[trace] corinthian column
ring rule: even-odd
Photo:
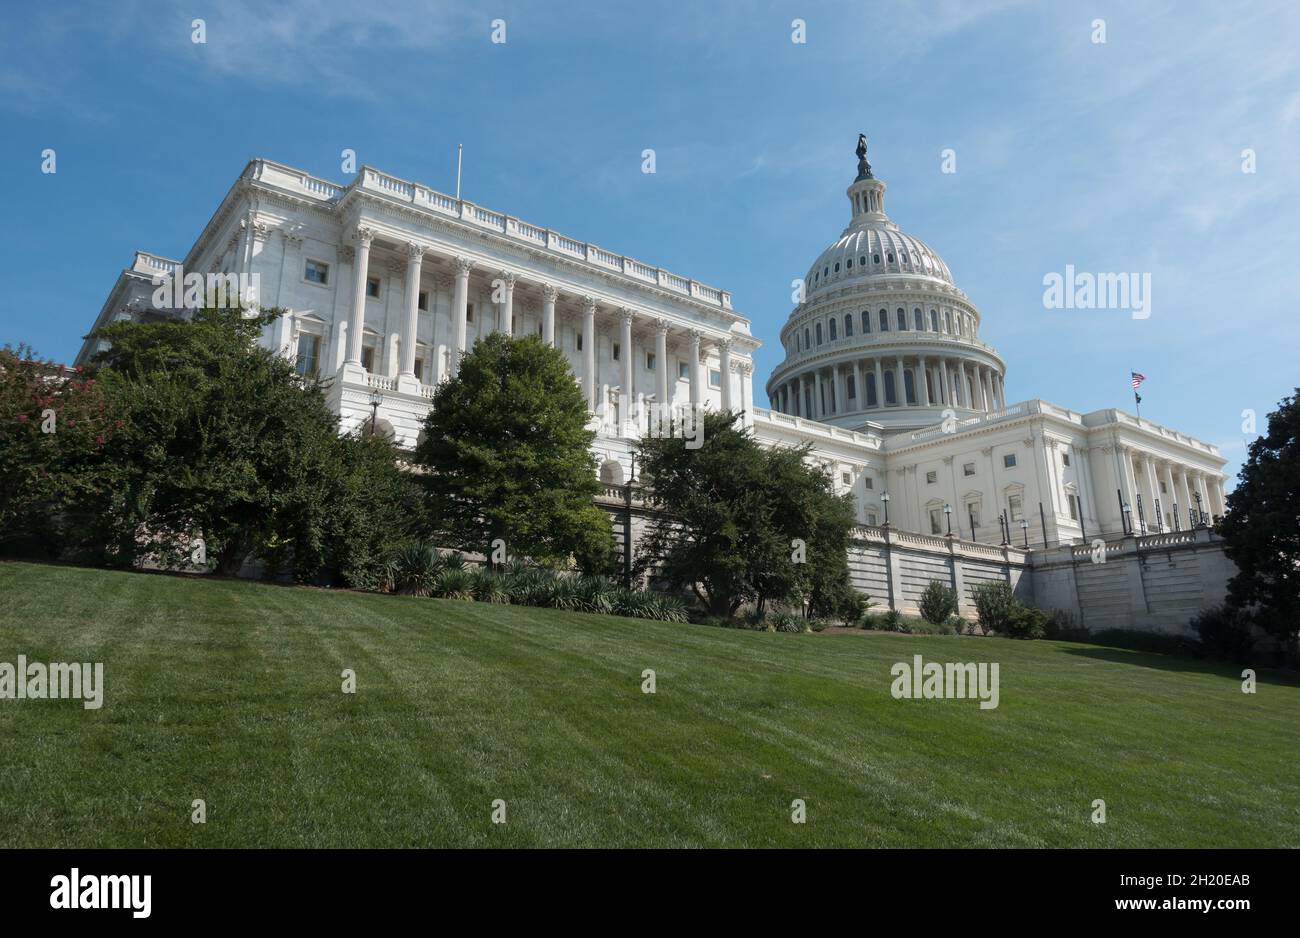
[[[513,292],[517,277],[514,273],[502,270],[499,275],[503,291],[503,300],[499,308],[498,330],[508,336],[513,334]]]
[[[423,255],[426,248],[411,241],[407,246],[408,261],[405,288],[405,316],[403,333],[401,343],[401,361],[398,384],[399,390],[419,392],[419,379],[414,372],[418,334],[419,292]]]
[[[593,297],[584,297],[583,342],[583,359],[584,373],[583,378],[589,411],[595,414],[598,404],[595,350],[595,321],[596,303]]]
[[[915,375],[915,382],[917,386],[917,395],[919,403],[923,406],[929,407],[931,403],[929,395],[929,381],[926,360],[923,356],[918,356],[918,363]]]
[[[355,278],[353,304],[347,340],[347,355],[346,364],[360,368],[365,318],[365,307],[367,291],[368,262],[374,233],[370,228],[359,226],[353,236],[357,243],[355,263]]]
[[[721,407],[724,412],[731,412],[732,407],[731,343],[731,339],[724,339],[719,343],[720,357],[721,389]]]
[[[543,302],[543,341],[547,346],[554,347],[555,308],[558,295],[557,289],[552,284],[544,284],[542,288]]]
[[[456,271],[453,304],[454,308],[455,340],[452,368],[453,374],[458,372],[461,361],[466,351],[467,341],[467,304],[469,275],[474,263],[470,259],[458,256],[455,260]]]
[[[701,400],[699,376],[700,368],[701,334],[698,330],[689,330],[689,382],[690,404],[699,405]]]
[[[667,346],[668,323],[664,320],[658,320],[656,327],[656,396],[661,414],[666,414],[671,402],[669,395],[669,386]]]
[[[632,326],[635,314],[631,308],[624,308],[620,311],[621,327],[620,344],[621,372],[621,396],[620,419],[626,425],[631,423],[631,406],[633,399],[634,364]]]

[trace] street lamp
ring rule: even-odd
[[[1028,520],[1022,518],[1020,525],[1024,539],[1024,546],[1026,550],[1029,547],[1027,534],[1029,526]]]
[[[880,498],[884,511],[884,526],[889,526],[889,518],[888,505],[891,497],[887,491],[882,491]]]
[[[952,513],[952,506],[945,502],[943,509],[946,517],[947,531],[947,536],[952,537],[951,517]]]
[[[372,391],[369,398],[369,402],[372,408],[371,435],[373,437],[375,433],[377,422],[377,411],[384,401],[384,397],[382,393],[376,389]]]
[[[1202,527],[1206,525],[1202,499],[1199,490],[1193,494],[1197,504],[1197,526]]]

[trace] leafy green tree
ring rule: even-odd
[[[77,530],[76,506],[96,485],[104,450],[123,423],[101,383],[78,368],[72,370],[34,357],[29,347],[0,349],[0,549],[31,555],[55,557],[70,534]]]
[[[457,547],[490,554],[492,541],[501,538],[510,554],[549,563],[576,562],[584,571],[601,572],[612,569],[615,546],[609,517],[592,503],[599,487],[587,406],[563,354],[534,336],[516,338],[496,333],[478,341],[463,359],[457,375],[437,388],[414,459],[422,467],[432,515]]]
[[[943,623],[958,610],[958,599],[954,589],[939,580],[930,580],[920,598],[918,604],[918,609],[922,617],[931,624],[938,625]]]
[[[829,476],[806,464],[807,448],[761,448],[734,414],[705,413],[702,423],[702,446],[688,450],[681,438],[644,439],[639,448],[645,477],[650,479],[650,500],[664,512],[652,520],[641,547],[641,567],[656,566],[662,577],[676,587],[691,589],[710,615],[733,616],[743,603],[754,602],[761,615],[769,602],[802,602],[807,615],[838,614],[858,600],[848,581],[847,550],[855,514],[850,496],[836,496]]]
[[[1239,570],[1229,583],[1229,604],[1252,611],[1255,621],[1273,636],[1294,640],[1300,627],[1300,483],[1300,388],[1296,393],[1283,399],[1275,412],[1269,414],[1267,431],[1250,444],[1247,459],[1239,473],[1237,486],[1227,498],[1226,512],[1217,529],[1225,540],[1225,552]]]

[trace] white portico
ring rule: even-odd
[[[414,446],[436,384],[455,372],[460,356],[480,337],[494,331],[536,334],[565,353],[585,393],[607,455],[626,454],[627,446],[612,442],[635,434],[634,425],[648,403],[687,404],[738,410],[752,408],[752,353],[757,347],[747,320],[732,310],[728,292],[363,166],[346,187],[267,160],[251,160],[182,262],[143,254],[121,275],[95,327],[117,318],[185,314],[184,310],[153,310],[151,276],[171,276],[178,270],[259,275],[261,305],[286,310],[262,341],[295,361],[300,372],[326,378],[345,433],[373,420],[404,446]],[[77,359],[84,362],[98,345],[91,337]]]

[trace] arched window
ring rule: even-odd
[[[917,401],[914,372],[905,369],[903,373],[904,379],[904,391],[907,403],[914,405]]]
[[[811,349],[809,328],[805,327],[803,337],[804,350]]]
[[[896,321],[898,330],[902,331],[907,329],[907,322],[905,309],[901,307],[896,310]]]
[[[908,264],[908,257],[906,252],[902,252],[900,255],[900,264]]]
[[[834,269],[837,274],[840,270],[840,266],[841,266],[839,262],[836,262]]]
[[[945,327],[944,331],[947,333],[952,333],[952,319],[950,311],[945,311]]]
[[[823,341],[822,324],[819,322],[815,324],[815,329],[816,343],[820,346]]]
[[[884,379],[885,401],[887,405],[897,403],[897,398],[895,384],[895,373],[891,370],[884,372]]]
[[[801,349],[800,336],[796,331],[794,338],[796,343],[795,350],[797,352],[803,350]]]
[[[853,258],[849,257],[846,261],[846,268],[852,269],[853,264]]]
[[[865,376],[864,380],[866,393],[866,405],[870,407],[874,407],[878,406],[878,397],[875,377],[874,373],[868,372]]]
[[[889,330],[888,315],[887,310],[881,309],[879,312],[879,325],[881,333]]]
[[[914,308],[914,312],[913,316],[914,320],[914,328],[918,331],[924,331],[925,327],[922,311],[920,308]]]
[[[891,264],[894,263],[894,256],[893,252],[887,252],[887,262]]]
[[[873,253],[873,262],[878,265],[882,262],[879,253]]]
[[[859,259],[859,266],[866,267],[866,255],[862,255]]]
[[[837,320],[833,317],[828,320],[829,332],[829,339],[834,342],[837,338]]]
[[[930,311],[930,317],[931,331],[938,332],[939,328],[938,315],[936,310],[932,308]]]
[[[845,314],[844,319],[844,333],[847,338],[853,335],[853,319],[851,314]]]
[[[871,320],[869,310],[865,310],[861,312],[862,329],[863,333],[867,334],[871,332]]]

